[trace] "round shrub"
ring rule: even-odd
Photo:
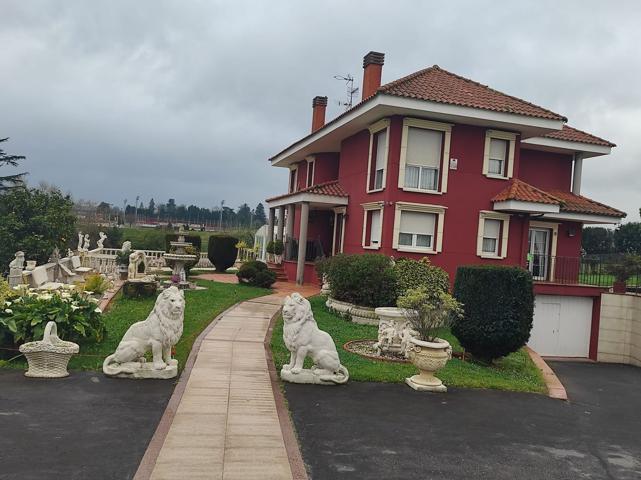
[[[266,253],[277,255],[282,255],[284,250],[284,245],[282,241],[278,240],[274,241],[269,241],[266,247]]]
[[[351,255],[339,254],[325,261],[322,266],[323,273],[327,275],[330,285],[331,296],[335,299],[367,307],[395,306],[398,292],[398,286],[391,258],[381,254],[361,254]]]
[[[267,265],[265,263],[258,261],[251,261],[243,264],[240,268],[236,275],[238,278],[240,283],[258,287],[269,288],[276,280],[276,274],[268,269]]]
[[[398,283],[399,294],[402,295],[409,290],[423,287],[427,287],[431,289],[435,288],[444,292],[448,292],[450,285],[449,276],[446,271],[436,266],[432,265],[429,259],[425,257],[417,260],[406,258],[397,259],[394,268]]]
[[[223,272],[234,265],[237,257],[237,248],[236,246],[239,240],[234,237],[226,235],[214,235],[209,238],[208,245],[208,257],[210,261],[215,267],[216,271]]]
[[[464,315],[455,321],[452,327],[452,332],[458,339],[463,347],[478,359],[488,362],[507,355],[518,350],[528,341],[533,322],[534,298],[531,273],[518,267],[484,266],[466,266],[458,268],[455,280],[454,295],[463,305]]]

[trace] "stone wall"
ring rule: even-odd
[[[641,296],[614,294],[603,294],[601,298],[601,306],[598,351],[597,361],[631,364],[641,367]]]

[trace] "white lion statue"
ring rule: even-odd
[[[174,378],[177,374],[177,360],[171,358],[172,348],[182,336],[185,304],[184,292],[173,285],[158,296],[154,307],[146,320],[135,323],[131,325],[121,340],[115,352],[106,358],[103,364],[103,371],[106,375],[133,378]],[[146,363],[144,355],[149,351],[153,354],[153,361],[151,365]]]
[[[290,362],[281,368],[281,379],[294,383],[337,384],[347,383],[349,377],[349,372],[340,362],[337,350],[333,340],[329,334],[319,329],[313,315],[310,303],[298,293],[294,293],[285,299],[282,313],[284,321],[283,338],[286,346],[290,352]],[[308,355],[314,363],[311,369],[303,369],[304,360]]]

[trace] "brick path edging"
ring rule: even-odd
[[[565,388],[554,372],[538,353],[526,346],[526,349],[530,357],[542,374],[547,390],[547,395],[551,398],[567,401],[568,399],[567,393]]]

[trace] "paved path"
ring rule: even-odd
[[[278,415],[267,363],[264,341],[271,319],[279,310],[285,291],[276,294],[244,302],[226,312],[203,339],[180,402],[150,476],[154,480],[184,478],[195,479],[263,479],[289,479],[293,478]]]

